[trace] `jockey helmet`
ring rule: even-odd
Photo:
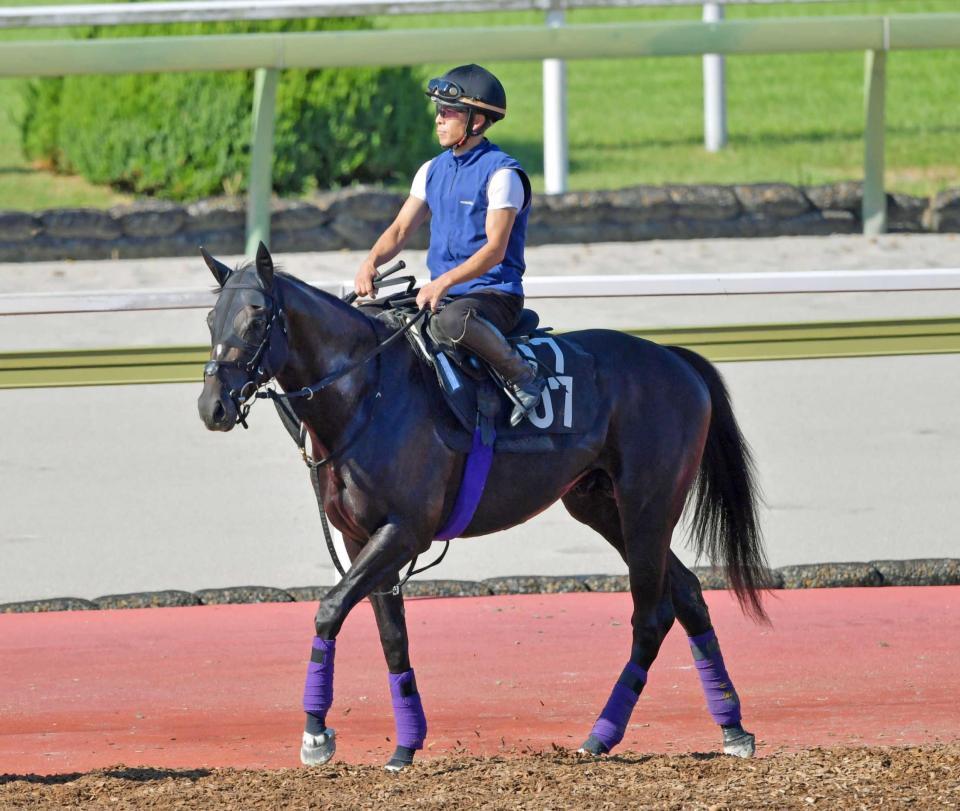
[[[429,80],[426,95],[438,105],[468,111],[471,119],[474,112],[484,115],[489,123],[504,119],[506,112],[506,94],[502,84],[494,75],[479,65],[471,64],[451,69],[440,77]]]

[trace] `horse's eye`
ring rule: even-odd
[[[206,322],[211,333],[213,329],[214,319],[214,310],[210,310],[206,316]]]
[[[249,323],[245,331],[245,336],[253,340],[261,340],[264,334],[265,328],[265,320],[261,318],[254,318]]]
[[[260,342],[263,339],[265,330],[265,319],[260,315],[244,310],[242,310],[236,314],[234,321],[234,330],[236,335],[246,342],[255,344]]]

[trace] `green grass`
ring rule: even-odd
[[[642,183],[745,182],[780,181],[811,184],[863,177],[863,55],[858,53],[740,56],[727,58],[729,148],[711,155],[702,149],[701,60],[688,57],[628,60],[580,60],[567,62],[571,188],[578,189],[613,188]],[[945,187],[960,185],[960,107],[958,103],[960,51],[893,52],[888,59],[886,150],[888,189],[927,196]],[[12,81],[0,82],[0,208],[32,209],[63,205],[110,205],[121,197],[73,178],[57,177],[24,165],[10,114],[16,115],[19,100]],[[489,63],[505,83],[510,101],[508,118],[491,131],[491,138],[520,158],[530,172],[536,188],[542,189],[541,68],[538,62]],[[958,11],[957,0],[876,0],[869,2],[729,7],[728,18]],[[468,26],[542,24],[543,16],[537,13],[480,14],[377,17],[379,27],[437,29]],[[568,22],[576,23],[700,18],[700,7],[669,9],[595,9],[568,13]],[[0,37],[53,37],[53,32],[0,32]],[[424,65],[424,78],[449,66]]]
[[[0,80],[0,209],[31,210],[60,207],[90,207],[103,208],[131,200],[129,196],[116,193],[110,188],[94,185],[79,177],[58,175],[27,163],[22,153],[17,122],[21,113],[20,80]],[[60,39],[69,37],[68,29],[14,29],[0,31],[0,43],[5,40],[48,39]],[[4,0],[4,6],[25,6],[42,4],[31,0]],[[57,0],[57,4],[64,5],[78,4],[84,0]]]

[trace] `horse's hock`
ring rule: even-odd
[[[610,191],[575,192],[535,198],[529,224],[528,245],[668,239],[773,237],[861,233],[862,185],[856,181],[821,186],[797,187],[786,184],[640,186]],[[199,243],[215,253],[242,254],[245,244],[246,202],[238,198],[215,198],[184,205],[152,199],[110,209],[56,209],[37,212],[0,211],[0,262],[137,258],[194,255]],[[273,200],[271,249],[277,252],[309,252],[368,248],[391,221],[403,202],[404,195],[372,187],[356,187],[317,195],[309,200]],[[901,194],[887,194],[889,231],[915,233],[960,232],[960,188],[953,188],[928,199]],[[410,247],[426,248],[427,232],[421,228]]]

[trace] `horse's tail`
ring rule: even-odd
[[[745,612],[760,621],[769,621],[761,602],[762,591],[769,588],[769,574],[757,512],[759,498],[752,455],[736,421],[726,387],[718,370],[705,358],[683,347],[668,347],[696,370],[708,388],[712,404],[712,414],[703,457],[693,492],[695,510],[691,519],[691,532],[698,555],[706,552],[711,562],[722,562],[727,578]]]

